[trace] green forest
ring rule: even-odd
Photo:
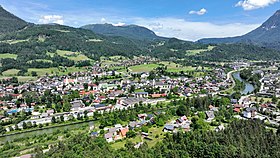
[[[41,150],[37,148],[37,157],[63,157],[67,158],[73,157],[77,158],[82,157],[134,157],[141,157],[145,158],[152,157],[174,157],[172,158],[181,157],[213,157],[211,158],[220,157],[253,157],[257,158],[272,157],[279,157],[280,139],[278,130],[276,135],[272,130],[267,130],[261,121],[253,120],[248,121],[240,120],[238,121],[234,121],[224,130],[219,132],[207,131],[199,129],[186,133],[166,134],[164,140],[156,144],[154,147],[150,148],[144,143],[139,149],[135,149],[133,144],[131,142],[127,142],[124,148],[117,150],[112,149],[104,139],[100,138],[92,138],[86,135],[78,135],[64,142],[60,142],[55,146],[53,146],[49,152],[43,154]]]

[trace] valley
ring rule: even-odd
[[[193,41],[158,36],[155,32],[145,27],[136,25],[98,24],[89,24],[77,27],[63,25],[54,23],[38,24],[27,22],[0,7],[0,157],[36,157],[40,158],[55,157],[275,157],[279,157],[280,131],[280,52],[279,47],[278,30],[280,12],[278,11],[258,28],[242,36],[226,38],[209,38]],[[201,17],[203,13],[189,12]],[[54,15],[46,18],[60,17]]]

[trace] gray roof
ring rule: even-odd
[[[171,131],[173,131],[175,129],[174,125],[166,125],[165,124],[164,129]]]
[[[207,111],[205,112],[207,117],[208,118],[215,118],[214,112],[212,111]]]
[[[112,133],[108,133],[104,135],[104,137],[105,139],[112,138],[113,134]]]
[[[80,100],[76,100],[72,102],[71,101],[72,107],[73,108],[77,108],[85,106],[83,102]]]

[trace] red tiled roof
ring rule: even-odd
[[[120,130],[122,136],[125,137],[127,132],[130,130],[128,128],[124,128]]]
[[[240,108],[234,108],[233,110],[234,112],[238,112],[239,113],[240,112]]]

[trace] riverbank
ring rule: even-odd
[[[233,78],[242,83],[243,85],[239,87],[237,87],[238,89],[236,90],[239,90],[242,95],[246,95],[251,93],[254,92],[255,88],[253,85],[253,84],[250,83],[240,77],[240,71],[238,71],[232,74]],[[240,89],[242,88],[243,90]]]
[[[31,135],[38,134],[51,133],[51,132],[64,127],[67,127],[63,129],[67,129],[71,127],[72,126],[83,124],[91,122],[99,121],[97,119],[93,120],[87,120],[75,122],[68,123],[55,125],[51,126],[49,126],[41,128],[34,128],[29,130],[25,130],[13,133],[6,134],[4,135],[0,135],[0,142],[3,143],[7,141],[10,141],[16,138],[12,138],[14,136],[18,136],[17,138],[21,138],[19,137],[26,135],[24,134],[30,133]]]

